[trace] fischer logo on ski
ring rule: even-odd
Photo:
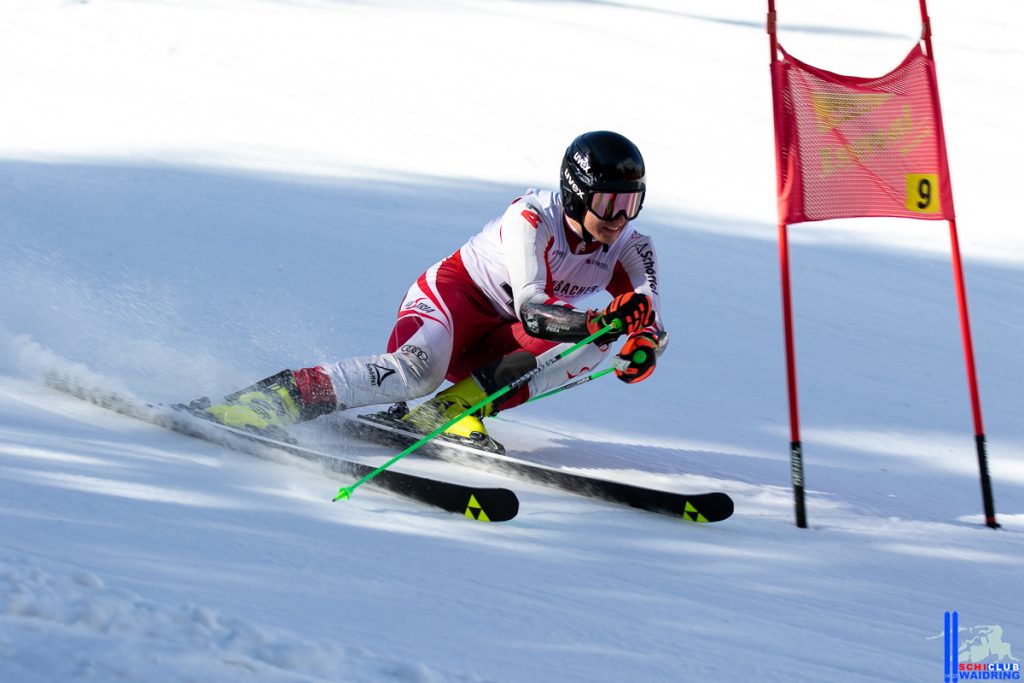
[[[478,521],[489,522],[491,521],[474,495],[471,495],[465,512],[465,516]]]

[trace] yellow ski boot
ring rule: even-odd
[[[305,404],[296,382],[295,374],[290,370],[285,370],[225,397],[222,402],[210,405],[208,400],[202,399],[192,402],[189,407],[197,415],[237,429],[259,432],[272,432],[315,416],[322,412],[321,406],[310,406]]]
[[[443,390],[427,401],[415,407],[401,419],[417,431],[425,434],[429,433],[474,405],[484,400],[488,396],[474,378],[470,376]],[[440,436],[448,440],[494,452],[504,452],[504,448],[490,437],[481,419],[493,414],[492,404],[487,404],[482,409],[464,417],[447,428]]]

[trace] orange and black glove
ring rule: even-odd
[[[614,298],[602,312],[592,310],[587,312],[587,326],[588,334],[593,334],[607,325],[618,322],[617,328],[597,338],[594,343],[600,345],[612,343],[622,334],[635,335],[651,324],[654,318],[653,306],[649,297],[645,294],[633,292],[628,292]]]
[[[630,336],[617,355],[615,365],[615,374],[617,378],[626,383],[634,383],[641,382],[652,374],[655,368],[658,344],[653,335],[647,332],[642,332]]]

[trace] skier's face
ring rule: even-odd
[[[591,211],[587,211],[584,218],[584,226],[597,242],[608,245],[612,244],[618,239],[629,222],[622,213],[612,220],[604,220],[600,218]]]

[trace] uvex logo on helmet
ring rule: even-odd
[[[574,160],[579,167],[586,173],[590,173],[590,161],[588,157],[578,151],[573,154]]]
[[[565,191],[565,187],[567,187],[581,200],[586,201],[586,195],[583,190],[572,176],[571,171],[567,168],[563,168],[563,194],[569,194]]]

